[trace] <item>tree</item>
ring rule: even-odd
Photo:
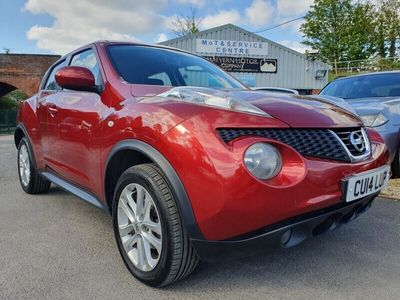
[[[398,42],[400,39],[400,0],[382,0],[378,6],[377,4],[377,9],[376,13],[377,15],[376,22],[378,25],[376,31],[377,40],[378,48],[378,52],[381,57],[395,57],[397,49]]]
[[[202,19],[197,16],[197,10],[191,6],[190,10],[190,14],[189,15],[185,15],[181,13],[180,15],[176,17],[172,24],[173,26],[173,30],[174,34],[178,37],[181,37],[197,33],[199,30]]]
[[[371,4],[358,1],[355,3],[351,0],[315,0],[314,4],[306,15],[305,22],[300,29],[304,36],[303,44],[319,50],[318,58],[325,61],[331,62],[364,59],[369,57],[374,51],[375,46],[374,35],[374,10]]]

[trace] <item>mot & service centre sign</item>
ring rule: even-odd
[[[237,41],[231,40],[202,39],[201,39],[196,39],[196,53],[204,53],[217,55],[236,56],[268,56],[268,43],[262,42]]]

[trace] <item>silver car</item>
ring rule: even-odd
[[[393,71],[389,72],[381,72],[365,74],[341,78],[335,80],[328,84],[319,94],[343,98],[349,104],[353,107],[364,123],[368,127],[372,127],[380,133],[389,149],[391,154],[393,177],[400,177],[400,154],[399,156],[400,140],[400,71]]]
[[[277,93],[292,94],[298,95],[299,94],[297,90],[287,88],[271,87],[254,87],[253,90],[269,92]]]

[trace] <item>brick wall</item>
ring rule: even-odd
[[[23,54],[0,54],[0,84],[5,83],[23,91],[29,96],[31,96],[36,93],[43,76],[47,70],[60,56],[56,55],[45,55]]]

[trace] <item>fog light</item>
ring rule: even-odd
[[[282,158],[278,150],[273,146],[269,144],[265,143],[255,143],[246,150],[244,158],[244,162],[248,170],[256,177],[260,179],[268,179],[272,178],[277,175],[280,171],[282,167]]]

